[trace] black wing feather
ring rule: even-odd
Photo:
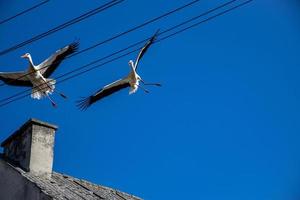
[[[135,68],[137,71],[137,67],[140,60],[144,55],[146,52],[156,39],[159,32],[159,30],[157,30],[155,34],[150,38],[140,51],[137,58],[135,62]]]
[[[85,110],[94,103],[112,94],[125,88],[130,87],[130,85],[128,82],[124,82],[123,84],[116,85],[112,87],[106,89],[105,87],[100,90],[93,95],[86,98],[80,99],[82,100],[77,101],[77,107],[82,110]]]
[[[59,50],[51,56],[45,61],[40,65],[41,70],[40,70],[44,77],[47,78],[51,75],[65,58],[70,55],[74,53],[78,50],[79,42],[74,42],[69,45]]]
[[[15,72],[17,73],[6,73],[0,74],[0,80],[4,82],[5,84],[13,86],[18,86],[31,87],[33,86],[31,82],[23,75],[26,73],[21,73]]]

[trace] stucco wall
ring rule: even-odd
[[[19,171],[15,170],[15,169],[0,158],[0,200],[48,200],[52,199],[43,193],[41,191],[35,184],[31,182],[21,175]]]
[[[4,152],[5,157],[8,158],[20,166],[24,169],[29,170],[30,157],[31,151],[31,137],[32,127],[28,126],[19,136],[14,138],[15,139],[5,145]]]
[[[25,170],[41,174],[46,174],[52,172],[53,160],[53,153],[55,133],[55,129],[51,127],[45,126],[40,124],[30,123],[27,122],[21,129],[18,133],[12,137],[9,141],[5,143],[4,148],[4,156],[14,163],[21,167]]]
[[[55,134],[55,130],[50,128],[36,125],[33,125],[32,130],[31,150],[30,161],[30,171],[37,173],[52,173],[53,157],[54,142]]]

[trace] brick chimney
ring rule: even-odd
[[[55,134],[56,129],[57,131],[57,126],[34,119],[30,119],[22,126],[9,137],[5,141],[4,140],[0,146],[4,148],[3,157],[5,159],[12,164],[19,167],[28,172],[39,174],[52,174],[53,157],[53,153]]]

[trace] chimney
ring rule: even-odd
[[[57,126],[53,125],[40,121],[36,119],[29,119],[23,126],[4,141],[3,141],[1,145],[4,149],[3,158],[12,164],[17,166],[23,169],[28,172],[39,174],[48,174],[48,175],[52,173],[53,157],[53,153],[55,134],[56,129],[57,131]]]

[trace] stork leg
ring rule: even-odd
[[[161,87],[162,85],[159,83],[145,83],[144,80],[141,79],[141,82],[145,85],[150,85],[157,86]]]
[[[62,98],[67,99],[68,97],[62,93],[56,90],[53,91],[58,94],[62,97]]]
[[[62,98],[67,99],[67,96],[62,93],[58,91],[56,90],[58,89],[54,89],[53,92],[54,92],[61,96]],[[43,80],[48,88],[51,90],[52,90],[51,86],[49,85],[47,81],[43,79]]]
[[[137,85],[138,87],[142,89],[145,93],[149,93],[149,91],[140,85]]]
[[[50,101],[52,105],[52,106],[56,108],[57,106],[57,105],[47,93],[44,94],[48,97],[48,98]]]

